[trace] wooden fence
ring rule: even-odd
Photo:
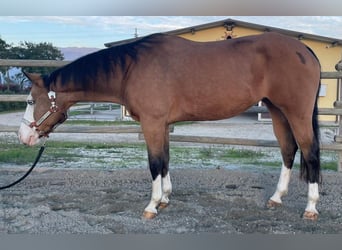
[[[269,140],[246,139],[240,138],[226,138],[218,137],[196,136],[176,135],[170,134],[170,141],[198,143],[217,144],[224,144],[250,146],[274,147],[278,147],[277,141]],[[139,138],[143,139],[140,126],[132,126],[87,126],[65,125],[56,129],[55,133],[139,133]],[[342,100],[337,100],[334,104],[334,108],[319,108],[319,115],[336,115],[338,119],[338,131],[333,142],[321,145],[322,150],[336,151],[339,157],[338,162],[338,171],[342,171]],[[0,59],[0,66],[29,67],[60,67],[71,62],[69,61],[33,60],[4,60]],[[342,86],[341,82],[342,78],[342,72],[321,72],[321,79],[335,79],[339,80],[339,90],[341,91],[340,96],[342,96]],[[0,95],[0,102],[22,102],[26,101],[26,95]],[[248,113],[264,113],[268,112],[266,107],[259,107],[255,106],[245,111]],[[0,126],[0,132],[17,132],[18,127],[10,126]]]

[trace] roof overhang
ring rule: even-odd
[[[299,39],[308,39],[326,43],[331,44],[331,46],[342,46],[342,40],[334,38],[316,35],[295,31],[268,26],[246,22],[232,19],[227,19],[219,21],[213,22],[200,25],[187,27],[185,28],[164,32],[162,33],[173,35],[179,35],[208,29],[222,26],[226,28],[227,30],[234,27],[241,27],[255,29],[263,32],[272,31],[276,32],[293,37],[297,37]],[[120,40],[120,41],[105,43],[104,45],[107,47],[111,47],[120,45],[135,41],[140,38],[131,38],[133,39]]]

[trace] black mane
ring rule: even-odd
[[[45,84],[48,89],[51,84],[55,83],[58,78],[60,79],[61,86],[67,86],[71,80],[76,88],[85,89],[96,82],[99,73],[109,76],[114,73],[114,71],[119,66],[124,73],[127,65],[127,55],[136,63],[139,59],[139,51],[142,49],[150,49],[155,44],[159,42],[161,37],[166,36],[162,34],[152,34],[154,35],[147,36],[133,42],[108,48],[89,54],[78,59],[67,65],[52,72],[49,76],[45,77]]]

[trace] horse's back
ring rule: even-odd
[[[280,105],[287,104],[289,99],[300,98],[305,93],[311,96],[316,94],[318,88],[320,71],[318,61],[308,49],[299,41],[286,36],[271,32],[260,35],[249,36],[222,41],[206,42],[195,42],[174,36],[162,35],[155,37],[159,42],[142,61],[135,80],[136,87],[132,89],[132,100],[135,109],[149,109],[157,115],[168,114],[170,121],[183,120],[210,120],[227,118],[239,114],[263,98],[276,99]],[[137,86],[144,91],[135,91]]]

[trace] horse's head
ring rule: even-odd
[[[25,113],[18,133],[20,141],[23,143],[31,146],[37,144],[42,137],[48,137],[49,133],[53,131],[56,126],[64,122],[67,119],[66,110],[60,109],[58,104],[62,104],[55,92],[49,89],[48,78],[42,77],[38,74],[34,74],[24,73],[29,79],[32,83],[31,91],[27,99],[27,105]]]

